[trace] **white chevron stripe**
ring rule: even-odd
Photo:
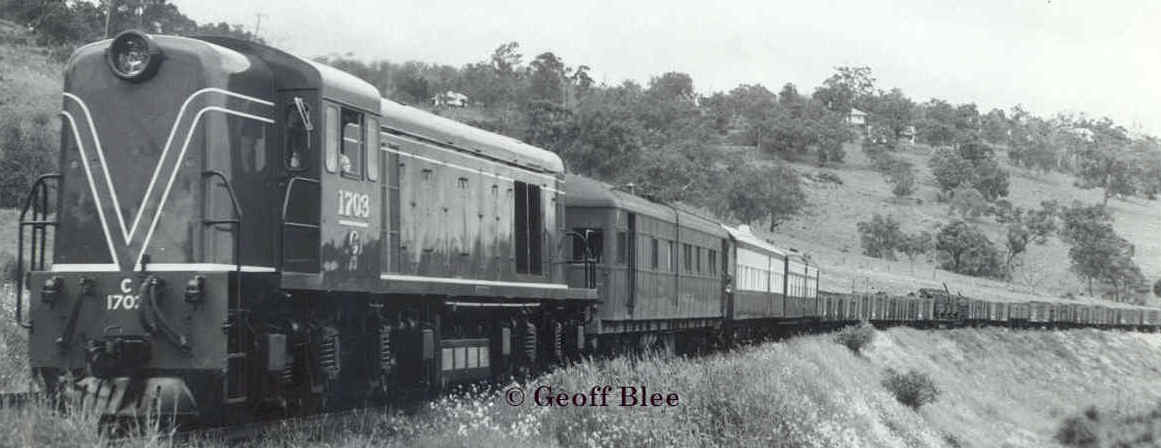
[[[185,100],[174,123],[163,151],[131,228],[126,227],[112,179],[108,171],[108,165],[105,159],[95,124],[87,104],[81,98],[65,91],[65,96],[80,105],[86,116],[97,154],[121,229],[126,246],[130,245],[137,226],[147,207],[149,198],[166,160],[165,159],[175,137],[187,108],[193,98],[205,93],[215,92],[273,107],[275,103],[215,88],[206,88],[193,93]],[[170,177],[156,209],[148,231],[136,258],[135,265],[139,266],[158,222],[172,186],[181,167],[181,162],[203,115],[212,110],[271,124],[275,123],[272,119],[216,106],[207,106],[199,110],[186,132],[186,137],[177,158],[174,162]],[[118,255],[111,238],[112,230],[108,224],[85,149],[85,144],[81,138],[74,116],[67,111],[60,112],[68,119],[78,146],[87,178],[90,186],[114,264],[119,266]]]
[[[83,100],[72,93],[64,92],[64,96],[80,105],[86,117],[92,134],[96,152],[100,160],[108,189],[110,193],[125,244],[129,244],[144,213],[150,196],[162,169],[166,157],[171,147],[182,120],[191,102],[200,95],[213,92],[273,107],[275,103],[260,99],[217,88],[204,88],[193,93],[184,101],[172,126],[157,166],[154,171],[131,226],[127,228],[117,194],[109,172],[102,145],[89,108]],[[187,130],[191,133],[197,128],[192,124]]]
[[[95,205],[102,225],[104,234],[114,265],[119,265],[117,253],[111,239],[107,223],[92,176],[88,158],[85,152],[83,143],[79,135],[74,117],[67,110],[60,113],[67,118],[77,143],[78,148],[81,154],[82,163],[85,170],[86,177],[95,201]]]

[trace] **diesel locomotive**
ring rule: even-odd
[[[68,62],[64,78],[60,172],[40,177],[22,215],[19,250],[31,299],[28,320],[30,365],[48,388],[80,395],[112,416],[142,415],[151,410],[213,422],[236,422],[267,413],[309,413],[396,394],[436,391],[450,383],[495,378],[579,354],[597,296],[592,285],[569,285],[558,247],[574,236],[564,230],[564,167],[556,154],[380,98],[375,87],[341,71],[262,45],[232,39],[156,36],[131,31],[78,49]]]
[[[312,413],[401,397],[429,395],[457,383],[504,379],[599,352],[646,348],[685,353],[750,337],[860,321],[917,324],[1079,325],[1157,329],[1161,310],[1116,305],[1098,306],[1045,300],[1018,304],[974,299],[931,289],[909,297],[820,293],[821,271],[805,254],[772,245],[751,232],[587,178],[566,173],[561,159],[551,152],[381,98],[375,87],[345,72],[256,43],[218,37],[176,37],[129,32],[77,49],[65,69],[59,171],[37,179],[21,213],[18,242],[21,298],[28,289],[28,313],[17,300],[16,319],[29,330],[29,363],[47,391],[77,397],[109,418],[162,414],[212,425]]]

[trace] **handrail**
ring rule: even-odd
[[[233,238],[233,256],[236,267],[236,271],[241,272],[240,248],[242,212],[233,188],[229,180],[221,171],[215,170],[207,170],[202,172],[203,178],[217,177],[221,179],[226,189],[232,204],[235,218],[231,220],[217,220],[203,219],[203,225],[229,224],[233,226],[234,233]]]
[[[290,193],[295,182],[299,181],[317,184],[320,183],[318,179],[314,179],[296,176],[289,179],[284,196],[281,214],[281,220],[285,222],[290,197]]]
[[[26,329],[31,329],[31,324],[24,322],[23,313],[23,292],[26,283],[23,258],[24,229],[27,225],[33,227],[30,268],[40,270],[44,268],[45,247],[47,237],[45,233],[48,227],[56,227],[59,223],[59,218],[48,221],[48,180],[60,180],[63,176],[58,173],[48,173],[40,176],[34,181],[26,198],[19,218],[17,247],[17,282],[15,319],[20,326]],[[29,209],[34,209],[32,220],[26,219]],[[39,204],[33,201],[39,198]],[[59,195],[59,184],[57,192]]]
[[[596,259],[593,257],[589,247],[588,235],[590,231],[586,230],[585,235],[575,231],[569,231],[565,232],[564,236],[569,236],[580,240],[584,249],[582,264],[583,264],[584,286],[588,289],[596,288],[596,273],[595,265]],[[575,264],[575,260],[570,260],[562,263]]]

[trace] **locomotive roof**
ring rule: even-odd
[[[305,59],[265,45],[224,37],[199,35],[198,39],[257,56],[275,69],[277,89],[301,89],[321,86],[322,97],[382,115],[384,125],[402,133],[491,159],[543,172],[558,174],[563,172],[563,163],[556,154],[509,137],[493,133],[411,107],[381,98],[381,93],[371,84],[349,73],[325,64]]]
[[[616,189],[610,184],[571,173],[566,176],[566,193],[565,199],[567,207],[584,207],[620,209],[672,222],[680,220],[682,227],[691,228],[724,238],[728,235],[718,222],[668,205],[656,202]]]
[[[384,125],[403,133],[477,154],[492,159],[521,166],[539,171],[558,174],[564,171],[562,160],[555,153],[527,144],[517,139],[490,132],[418,109],[386,99],[380,99],[379,109]]]
[[[322,97],[371,112],[378,112],[380,93],[373,85],[353,75],[327,65],[303,58],[263,44],[222,36],[193,36],[194,39],[225,47],[257,58],[269,66],[272,71],[276,89],[283,90],[319,88]]]

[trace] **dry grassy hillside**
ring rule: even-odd
[[[249,446],[344,447],[371,446],[486,447],[531,446],[557,447],[610,446],[975,447],[1058,447],[1054,440],[1064,421],[1094,405],[1103,416],[1131,415],[1152,410],[1161,398],[1161,339],[1158,335],[1094,330],[1052,331],[1015,331],[997,328],[932,331],[898,328],[877,332],[874,341],[858,356],[826,335],[802,337],[699,358],[648,358],[636,361],[624,357],[604,362],[586,362],[558,370],[521,385],[526,402],[516,407],[507,403],[515,393],[479,392],[439,400],[414,416],[376,412],[335,420],[318,428],[286,427],[255,437]],[[34,407],[20,411],[0,410],[0,439],[15,446],[109,446],[108,440],[93,438],[96,420],[83,414],[64,417]],[[935,401],[914,410],[899,403],[883,383],[888,369],[916,371],[930,378],[939,392]],[[555,392],[590,394],[594,386],[613,385],[606,407],[536,406],[534,391],[538,386],[551,386]],[[678,407],[621,407],[619,387],[644,385],[651,392],[678,394]],[[171,447],[165,435],[150,430],[150,437],[129,446]],[[1155,427],[1146,429],[1150,438],[1159,434]]]
[[[947,204],[936,201],[937,189],[928,166],[931,148],[913,145],[895,154],[913,163],[917,171],[918,190],[910,199],[894,199],[885,178],[873,169],[858,144],[848,144],[846,163],[835,167],[821,168],[809,163],[796,163],[795,168],[804,173],[831,171],[842,179],[843,185],[804,180],[810,204],[804,214],[782,225],[773,233],[763,233],[779,244],[808,251],[825,269],[823,289],[834,291],[889,291],[904,293],[913,291],[918,287],[940,287],[945,281],[952,290],[970,291],[981,290],[1003,297],[1016,298],[1024,294],[1044,294],[1059,296],[1069,292],[1080,295],[1087,288],[1069,269],[1068,247],[1053,236],[1045,245],[1030,245],[1028,252],[1019,258],[1021,265],[1015,271],[1012,283],[963,276],[937,269],[933,254],[916,259],[914,266],[904,257],[895,262],[863,256],[856,227],[856,222],[869,220],[873,213],[893,215],[902,222],[905,233],[926,229],[934,233],[937,226],[952,220]],[[1109,200],[1114,213],[1116,230],[1136,245],[1136,260],[1150,282],[1161,277],[1161,215],[1161,203],[1134,197],[1126,200]],[[1076,199],[1086,203],[1100,202],[1102,194],[1096,190],[1082,190],[1073,186],[1071,177],[1059,173],[1041,174],[1006,165],[1006,157],[998,157],[1010,175],[1010,202],[1019,207],[1038,207],[1041,201],[1055,199],[1065,206]],[[1001,249],[1006,230],[990,217],[980,217],[975,221]],[[735,147],[735,151],[754,151]]]
[[[0,117],[21,117],[54,121],[53,128],[59,128],[57,111],[60,105],[63,64],[52,59],[51,50],[31,44],[31,38],[20,25],[0,19]],[[16,247],[16,223],[18,211],[0,209],[0,263],[15,255]]]

